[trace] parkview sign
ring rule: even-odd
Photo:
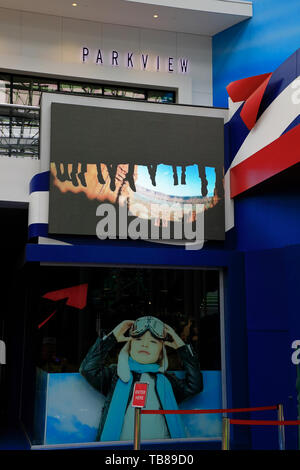
[[[187,74],[189,72],[190,64],[189,59],[185,58],[163,57],[146,53],[138,54],[131,52],[121,53],[115,50],[109,51],[103,51],[100,49],[91,49],[85,46],[81,48],[81,59],[82,63],[93,63],[97,65],[108,65],[114,67],[125,67],[128,69],[140,70],[145,71],[150,71]]]

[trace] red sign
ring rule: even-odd
[[[145,407],[146,401],[147,392],[148,384],[146,383],[136,382],[134,388],[132,406],[141,408]]]

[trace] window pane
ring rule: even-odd
[[[13,77],[13,102],[14,104],[34,106],[39,106],[40,102],[41,92],[52,92],[58,90],[58,86],[56,81],[49,80],[41,78],[19,77]]]
[[[3,156],[9,156],[9,145],[10,125],[10,119],[3,115],[1,115],[0,118],[0,155]]]
[[[102,95],[120,98],[145,100],[162,103],[170,103],[175,102],[175,93],[166,91],[154,90],[145,91],[137,88],[122,88],[118,86],[103,86],[98,84],[69,82],[62,82],[58,87],[58,80],[42,78],[0,74],[0,103],[11,103],[19,105],[34,106],[39,106],[42,92],[57,92],[57,91],[83,94],[99,96]],[[0,155],[13,156],[31,156],[35,158],[39,158],[39,116],[35,113],[29,113],[23,110],[16,110],[0,107]]]
[[[118,96],[118,89],[114,88],[110,88],[106,87],[104,89],[104,95],[109,96]]]
[[[23,157],[28,156],[38,158],[39,142],[39,113],[30,111],[9,108],[0,108],[0,155],[7,156],[18,156]]]
[[[148,101],[154,102],[165,103],[174,103],[175,101],[175,93],[173,92],[161,91],[157,91],[149,90],[148,95]]]
[[[125,97],[127,98],[140,99],[145,100],[146,98],[145,92],[144,92],[141,90],[132,90],[128,89],[130,90],[125,90]]]
[[[73,83],[71,82],[69,83],[65,82],[60,84],[60,91],[62,92],[81,93],[83,94],[102,95],[102,87],[98,85],[88,84]]]
[[[2,75],[1,73],[0,78],[0,103],[10,103],[10,77],[6,75]]]
[[[184,403],[184,408],[201,409],[204,401],[205,407],[215,409],[222,408],[221,397],[219,271],[176,269],[72,267],[45,267],[32,267],[32,273],[28,276],[28,316],[26,336],[25,371],[23,386],[22,420],[33,444],[64,444],[99,441],[99,424],[101,431],[101,440],[124,441],[133,433],[130,402],[132,390],[129,380],[139,380],[137,376],[126,378],[130,371],[146,374],[142,380],[149,382],[149,409],[169,408]],[[199,416],[185,416],[182,437],[213,437],[220,438],[222,429],[222,416],[203,419]],[[142,439],[161,439],[173,437],[163,417],[156,426],[152,419],[142,428]],[[102,412],[104,403],[110,407],[115,386],[117,390],[118,405],[108,415]],[[119,395],[120,378],[129,385]],[[121,426],[115,430],[116,419]],[[158,380],[161,387],[155,389]]]
[[[105,87],[104,90],[104,95],[109,96],[113,96],[121,98],[125,98],[140,99],[144,100],[146,99],[146,95],[145,94],[142,90],[132,89],[125,89],[110,87]]]

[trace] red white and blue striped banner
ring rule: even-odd
[[[236,81],[228,85],[227,89],[230,99],[229,119],[226,125],[228,142],[227,171],[225,175],[226,209],[226,231],[234,226],[234,207],[233,198],[279,173],[296,164],[300,161],[300,120],[299,116],[300,102],[300,48],[273,72]]]

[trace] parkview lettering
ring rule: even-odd
[[[188,58],[182,58],[176,59],[172,57],[161,58],[160,56],[154,56],[147,54],[136,54],[132,52],[128,52],[124,54],[120,54],[118,51],[114,50],[108,53],[101,52],[101,49],[91,50],[87,47],[82,47],[81,54],[81,59],[83,63],[93,63],[97,65],[108,65],[116,67],[123,66],[129,69],[136,69],[146,71],[159,71],[173,73],[180,73],[185,74],[189,72],[190,63]]]

